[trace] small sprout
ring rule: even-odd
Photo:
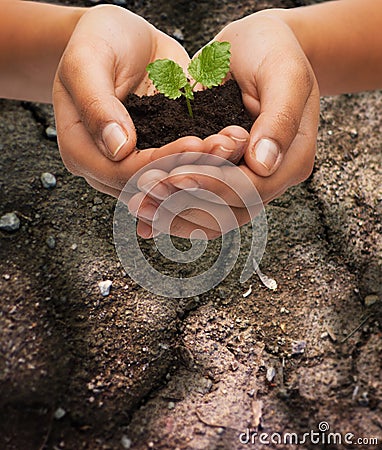
[[[157,60],[149,64],[146,69],[150,78],[157,90],[170,99],[176,99],[183,95],[186,99],[189,115],[193,118],[193,114],[190,100],[194,99],[194,89],[197,83],[209,88],[220,85],[228,73],[230,65],[230,43],[214,41],[203,48],[201,52],[190,63],[187,69],[190,76],[195,80],[191,86],[181,66],[171,60],[167,59]]]

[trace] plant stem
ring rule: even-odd
[[[193,118],[194,117],[191,105],[190,99],[193,99],[193,90],[197,83],[197,81],[195,81],[191,87],[191,93],[188,89],[184,88],[182,94],[184,97],[185,95],[187,106],[188,112],[191,118]]]
[[[190,100],[187,96],[186,99],[186,100],[188,112],[191,118],[195,117],[193,115],[193,113]]]

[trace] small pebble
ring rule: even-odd
[[[45,131],[47,138],[54,140],[57,139],[57,133],[56,128],[52,126],[48,126],[45,130]]]
[[[231,370],[234,371],[238,370],[239,366],[238,362],[235,360],[236,361],[232,361],[231,364]]]
[[[358,400],[358,402],[360,405],[365,407],[369,405],[369,403],[368,392],[363,392]]]
[[[7,213],[3,215],[0,219],[0,229],[8,232],[17,231],[20,227],[20,221],[17,215],[13,212],[11,213]]]
[[[172,34],[174,38],[178,41],[184,41],[184,35],[182,31],[178,28],[177,29],[176,28]]]
[[[103,296],[105,297],[109,295],[110,294],[110,290],[112,285],[112,281],[110,280],[106,280],[98,283],[99,288],[102,295]]]
[[[169,410],[173,410],[175,407],[175,403],[173,402],[169,402],[168,404],[168,408]]]
[[[121,444],[124,449],[130,449],[132,444],[131,438],[130,440],[126,435],[123,435],[121,439]]]
[[[66,415],[66,411],[63,408],[59,407],[59,409],[58,407],[54,413],[54,417],[57,421],[58,420],[62,418]]]
[[[54,249],[56,245],[56,242],[54,237],[52,236],[48,236],[46,240],[46,242],[47,246],[51,249]]]
[[[247,391],[248,396],[252,398],[253,398],[256,392],[256,391],[255,389],[251,389],[248,393]]]
[[[71,245],[71,250],[75,251],[78,247],[79,246],[75,243]]]
[[[292,344],[292,355],[300,354],[304,353],[306,346],[306,342],[304,341],[297,341]]]
[[[276,374],[276,371],[274,367],[268,367],[266,374],[266,378],[268,382],[272,382]]]
[[[42,174],[40,178],[42,184],[44,188],[49,189],[51,189],[55,187],[57,182],[55,177],[53,174],[46,172]]]
[[[364,298],[364,302],[365,306],[370,306],[377,302],[379,299],[378,295],[368,295]]]

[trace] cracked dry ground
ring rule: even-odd
[[[112,224],[115,201],[89,188],[82,179],[73,178],[62,165],[56,143],[45,138],[44,129],[54,122],[51,107],[10,101],[0,101],[0,214],[16,210],[22,221],[21,229],[14,234],[0,233],[0,449],[108,449],[131,448],[228,450],[278,448],[381,448],[382,437],[381,262],[381,91],[323,99],[316,166],[310,179],[268,206],[269,239],[261,270],[275,278],[279,286],[275,293],[266,289],[255,276],[243,286],[239,282],[240,267],[236,267],[225,281],[207,293],[192,299],[162,299],[143,290],[124,273],[113,247]],[[154,10],[148,2],[127,2],[130,7],[170,34],[180,28],[190,51],[195,51],[189,40],[196,35],[195,47],[207,42],[222,25],[253,10],[269,6],[294,6],[298,2],[209,2],[210,14],[206,2],[202,2],[157,2]],[[379,439],[379,445],[285,445],[247,444],[241,434],[248,429],[270,433],[317,431],[318,423],[326,421],[333,432]],[[55,173],[58,187],[50,191],[42,188],[39,178],[42,172]],[[97,284],[101,279],[113,279],[111,295],[101,298]],[[303,353],[292,354],[297,341],[307,343]],[[215,244],[211,244],[205,264],[214,259]],[[49,235],[54,237],[57,245],[52,249],[45,244]],[[53,418],[59,407],[66,412],[63,418]],[[142,244],[150,255],[152,242]],[[242,298],[251,283],[252,294]],[[167,267],[179,274],[179,266]],[[191,10],[187,18],[183,8]]]

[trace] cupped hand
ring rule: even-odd
[[[251,220],[262,208],[262,201],[251,179],[246,173],[252,174],[250,170],[242,165],[237,165],[246,147],[249,136],[245,130],[237,126],[229,126],[216,135],[210,136],[203,141],[206,148],[210,148],[213,141],[230,139],[234,145],[230,160],[224,155],[210,152],[206,154],[188,153],[177,156],[176,163],[166,167],[165,160],[156,160],[154,166],[150,164],[143,173],[138,173],[134,186],[138,191],[127,190],[122,200],[128,204],[130,212],[139,219],[137,233],[143,237],[148,238],[162,232],[181,237],[196,237],[195,230],[199,230],[198,236],[208,239],[213,239]]]
[[[141,168],[153,160],[171,154],[190,152],[208,152],[219,154],[224,158],[237,159],[242,146],[226,136],[215,136],[205,142],[196,137],[185,137],[159,148],[153,148],[138,152],[136,148],[136,134],[134,125],[122,101],[132,92],[141,95],[149,95],[154,93],[154,88],[147,75],[146,68],[147,64],[157,59],[171,58],[185,68],[189,62],[189,56],[182,46],[173,39],[158,30],[142,18],[122,8],[111,6],[98,6],[89,9],[78,22],[61,60],[54,83],[53,98],[60,151],[64,163],[71,173],[84,177],[90,185],[101,191],[117,197],[128,179]]]
[[[275,191],[284,189],[305,179],[311,172],[314,160],[319,117],[319,89],[313,70],[292,29],[288,24],[288,10],[265,10],[229,24],[214,38],[220,41],[225,40],[231,42],[231,76],[239,83],[244,104],[251,115],[256,119],[250,132],[250,140],[245,156],[245,163],[258,175],[266,177],[279,171],[284,174],[276,180],[283,184],[279,186],[274,185]]]
[[[244,158],[239,168],[244,176],[252,182],[252,188],[248,185],[242,196],[246,199],[251,196],[254,186],[259,193],[263,202],[267,203],[279,196],[290,187],[306,179],[311,173],[314,162],[319,115],[319,90],[312,68],[292,30],[287,21],[287,11],[272,10],[257,13],[232,23],[223,29],[214,39],[221,41],[229,41],[231,45],[231,61],[230,76],[237,81],[241,89],[244,104],[254,120]],[[189,189],[193,186],[199,189],[189,190],[189,194],[195,196],[204,191],[212,192],[224,202],[231,206],[239,225],[249,222],[251,215],[247,213],[248,199],[244,202],[234,194],[240,175],[231,167],[222,167],[218,171],[213,168],[199,165],[192,168],[188,166],[178,168],[167,174],[167,183],[173,192],[178,189]],[[220,234],[214,221],[194,208],[173,220],[172,233],[188,238],[195,229],[202,229],[212,238]],[[143,235],[150,236],[149,229],[161,231],[160,217],[155,216],[155,225],[143,216],[137,230]],[[140,209],[153,199],[146,195],[140,202]],[[205,199],[201,199],[201,208],[208,210]],[[209,208],[212,213],[217,207],[213,200]],[[139,209],[133,212],[139,217]],[[219,208],[226,208],[220,204]]]

